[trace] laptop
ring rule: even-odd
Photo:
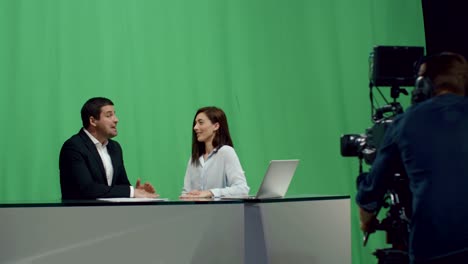
[[[299,161],[297,158],[292,160],[271,160],[268,167],[262,182],[256,195],[242,196],[225,196],[220,198],[223,199],[230,200],[235,199],[260,199],[277,198],[281,198],[285,196],[296,169],[298,165]]]

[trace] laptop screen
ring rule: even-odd
[[[257,193],[256,198],[262,199],[267,198],[273,198],[284,197],[286,194],[289,186],[293,177],[299,161],[297,158],[293,160],[272,160],[269,165],[259,189]]]

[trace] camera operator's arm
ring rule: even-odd
[[[373,225],[375,229],[376,215],[383,203],[385,194],[391,185],[395,171],[395,168],[401,168],[401,163],[400,154],[397,143],[398,135],[398,117],[388,128],[385,134],[383,142],[379,149],[375,160],[369,173],[360,174],[357,180],[357,186],[358,192],[356,197],[356,201],[360,208],[361,229],[368,231]]]

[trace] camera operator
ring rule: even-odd
[[[412,210],[409,240],[409,251],[410,263],[468,263],[468,114],[468,98],[464,97],[468,87],[468,64],[463,56],[453,53],[442,53],[427,58],[420,66],[419,75],[413,95],[414,104],[404,113],[398,116],[386,131],[383,143],[380,147],[375,160],[369,173],[360,175],[357,180],[358,191],[356,201],[360,208],[361,229],[366,232],[374,232],[377,222],[376,215],[383,203],[383,197],[390,186],[396,167],[403,166],[408,177],[412,199]]]

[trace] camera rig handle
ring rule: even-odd
[[[363,238],[363,244],[365,247],[371,234],[378,230],[385,231],[387,236],[387,243],[392,245],[392,249],[407,250],[408,248],[408,244],[410,220],[406,213],[407,209],[402,201],[398,192],[395,188],[390,188],[384,198],[383,208],[388,208],[388,210],[385,218],[380,221],[376,219],[374,232],[365,232]],[[401,180],[401,175],[397,173],[395,176],[396,181]],[[380,210],[375,214],[378,215],[378,214]]]
[[[405,94],[403,95],[408,95],[408,94],[407,90],[400,87],[399,85],[395,84],[391,86],[391,89],[390,94],[394,101],[395,102],[397,101],[395,100],[399,97],[400,93]]]

